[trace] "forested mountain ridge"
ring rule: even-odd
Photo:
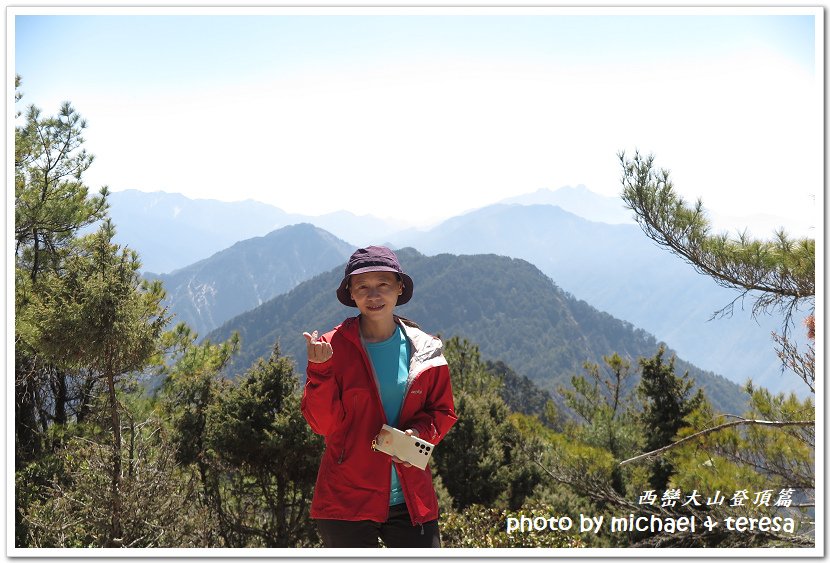
[[[159,275],[145,274],[147,278],[161,280],[167,293],[165,301],[176,322],[185,322],[200,334],[205,334],[231,318],[291,289],[301,282],[344,261],[353,251],[352,246],[329,233],[310,224],[304,223],[281,228],[264,236],[244,240],[201,261],[168,274]]]
[[[412,249],[402,249],[398,254],[404,268],[415,279],[415,296],[411,302],[397,309],[400,314],[416,321],[428,332],[444,337],[459,336],[479,345],[484,359],[503,362],[555,396],[559,386],[568,386],[571,376],[583,373],[584,362],[603,364],[602,357],[616,353],[636,365],[637,358],[654,356],[660,344],[652,335],[568,295],[537,268],[524,260],[494,255],[440,255],[428,257]],[[283,353],[294,357],[302,367],[305,356],[304,331],[317,330],[325,332],[357,312],[337,302],[334,291],[342,277],[342,265],[300,284],[291,291],[229,321],[207,336],[213,342],[226,339],[237,330],[242,340],[241,351],[235,362],[235,370],[243,369],[268,352],[277,341]],[[745,395],[737,385],[720,376],[699,369],[679,359],[676,370],[689,372],[704,389],[715,407],[726,412],[741,413],[745,405]]]

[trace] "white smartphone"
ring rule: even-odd
[[[425,469],[430,460],[435,447],[433,444],[414,436],[408,435],[404,432],[396,428],[384,424],[382,429],[390,432],[392,439],[390,444],[379,444],[373,441],[373,449],[383,452],[389,455],[396,456],[400,459],[409,463],[421,469]]]

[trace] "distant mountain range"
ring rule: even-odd
[[[592,222],[548,203],[555,201],[593,217],[625,219],[614,198],[601,197],[579,186],[552,191],[543,189],[517,200],[542,204],[496,204],[450,219],[427,231],[410,230],[391,234],[388,225],[377,227],[374,238],[356,227],[353,233],[364,233],[364,244],[388,242],[397,247],[411,246],[426,254],[496,254],[526,259],[552,278],[561,289],[603,311],[643,329],[671,345],[681,357],[706,370],[724,375],[741,385],[749,378],[773,391],[806,392],[792,374],[782,374],[769,333],[780,328],[778,318],[764,317],[754,320],[739,306],[732,318],[707,321],[713,312],[732,301],[736,294],[722,288],[646,238],[635,224]],[[165,283],[179,317],[199,326],[202,334],[244,307],[252,307],[301,280],[293,278],[286,286],[276,280],[280,274],[266,268],[271,260],[275,266],[286,258],[275,251],[284,242],[259,251],[264,258],[254,261],[221,255],[223,261],[251,262],[248,275],[236,278],[235,293],[249,297],[234,299],[229,307],[215,300],[212,313],[203,306],[210,298],[192,287],[222,286],[218,279],[229,276],[224,266],[217,266],[210,257],[225,248],[232,254],[248,247],[228,248],[232,243],[210,253],[203,250],[254,228],[264,229],[276,216],[273,208],[252,202],[229,203],[189,200],[175,194],[115,193],[133,199],[130,205],[113,204],[113,216],[122,241],[137,249],[146,265],[194,253],[189,244],[207,254],[197,269],[166,274]],[[367,229],[374,223],[343,213],[348,220]],[[325,269],[327,264],[314,264],[305,271],[308,276]],[[313,262],[313,253],[299,253],[293,264],[307,260]],[[357,236],[335,236],[355,248]],[[269,237],[260,237],[258,244],[267,244]],[[315,217],[315,226],[323,228]]]
[[[342,211],[316,216],[288,213],[275,206],[251,200],[231,202],[207,199],[191,199],[177,193],[124,190],[112,192],[109,198],[110,214],[118,228],[117,240],[137,250],[142,258],[142,270],[155,275],[167,274],[209,257],[239,241],[265,235],[281,227],[302,223],[312,223],[357,247],[380,243],[403,230],[398,222],[365,215],[360,216]],[[611,223],[633,223],[618,198],[601,196],[580,185],[552,190],[544,188],[533,193],[508,199],[502,203],[541,204],[554,205],[590,220]]]
[[[778,317],[764,317],[754,320],[738,306],[733,318],[709,320],[713,313],[731,302],[737,293],[721,287],[648,239],[636,225],[613,225],[588,221],[551,205],[500,205],[486,207],[448,220],[428,232],[391,238],[400,247],[411,246],[429,255],[447,252],[466,254],[493,253],[525,259],[538,267],[566,291],[598,308],[648,331],[677,350],[678,354],[704,369],[727,375],[732,380],[744,384],[748,378],[775,391],[784,387],[778,360],[773,349],[770,333],[780,328]]]
[[[620,197],[608,197],[593,192],[581,184],[574,187],[565,186],[555,190],[541,188],[535,192],[505,199],[498,202],[505,204],[538,205],[553,205],[590,221],[612,224],[635,224],[632,211],[625,207]],[[743,215],[734,212],[726,214],[709,210],[708,217],[715,232],[727,231],[733,234],[747,230],[751,236],[763,239],[769,238],[786,223],[788,234],[795,237],[815,237],[818,230],[816,222],[821,220],[820,216],[812,217],[785,218],[772,214],[757,214]]]
[[[168,274],[144,276],[161,280],[167,293],[165,303],[176,316],[176,322],[185,322],[198,333],[203,335],[233,317],[253,308],[278,295],[286,292],[301,282],[344,262],[353,251],[353,247],[324,230],[306,223],[281,228],[264,236],[244,240],[201,261]]]
[[[557,387],[570,386],[570,376],[584,373],[583,364],[588,361],[604,365],[602,357],[615,352],[631,361],[634,368],[639,357],[652,357],[657,352],[658,342],[653,336],[569,296],[533,265],[523,260],[493,255],[460,256],[445,254],[429,257],[410,248],[397,252],[406,270],[415,280],[415,296],[411,302],[399,308],[400,314],[416,321],[427,331],[444,337],[461,336],[480,346],[483,359],[500,360],[555,396]],[[334,291],[343,275],[342,265],[302,283],[291,291],[229,321],[207,336],[213,342],[225,340],[235,331],[241,335],[242,347],[234,367],[241,370],[269,352],[278,341],[283,354],[294,356],[302,372],[305,362],[305,342],[301,335],[303,331],[327,331],[358,310],[342,306],[335,298]],[[704,389],[715,407],[725,412],[742,413],[747,395],[726,379],[678,360],[676,366],[680,376],[687,369]]]
[[[507,204],[534,205],[547,205],[556,206],[568,212],[593,222],[598,222],[610,224],[634,224],[633,212],[625,208],[621,198],[602,196],[587,189],[583,184],[573,187],[567,186],[554,190],[543,188],[532,193],[505,199],[498,203]]]
[[[359,216],[346,212],[337,212],[315,217],[288,213],[274,206],[250,200],[238,202],[227,202],[205,199],[190,199],[180,194],[161,192],[146,193],[135,190],[113,191],[109,197],[110,214],[117,228],[116,240],[129,246],[140,253],[143,272],[158,274],[169,273],[209,257],[239,241],[264,235],[285,226],[301,223],[311,223],[356,246],[364,246],[400,229],[400,224],[368,216]]]

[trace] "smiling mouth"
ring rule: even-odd
[[[370,311],[378,311],[384,308],[386,306],[383,304],[379,304],[381,305],[374,305],[376,306],[368,305],[367,308]]]

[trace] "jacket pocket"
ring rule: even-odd
[[[356,441],[360,439],[360,430],[366,422],[360,419],[366,416],[367,412],[367,403],[370,398],[369,390],[364,388],[357,388],[344,391],[342,402],[345,413],[342,430],[343,434],[339,444],[339,451],[336,451],[336,461],[337,465],[343,464],[350,456],[354,452]]]

